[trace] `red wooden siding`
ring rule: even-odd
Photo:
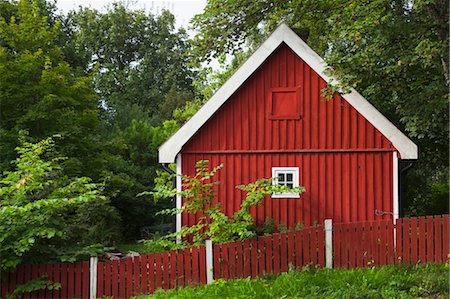
[[[331,101],[324,101],[321,97],[321,91],[326,85],[325,81],[292,51],[287,46],[283,45],[270,56],[267,61],[263,64],[196,134],[183,148],[183,153],[194,152],[227,151],[267,151],[330,150],[334,149],[359,150],[393,150],[391,143],[340,96],[337,93]],[[301,96],[300,103],[301,119],[269,120],[270,113],[269,109],[272,89],[300,87]]]
[[[218,196],[223,210],[229,216],[238,209],[242,199],[242,193],[235,186],[271,176],[271,167],[296,166],[300,168],[300,185],[306,187],[306,191],[300,199],[266,199],[264,205],[252,210],[259,225],[267,217],[273,218],[277,224],[281,221],[291,227],[300,222],[307,226],[322,222],[326,218],[331,218],[336,222],[364,221],[390,218],[375,216],[375,210],[393,212],[393,145],[337,93],[331,101],[323,101],[321,94],[326,85],[325,81],[283,43],[267,60],[211,118],[182,149],[182,174],[193,175],[195,162],[202,159],[210,160],[212,165],[225,164],[219,176],[222,183],[218,190]],[[274,90],[295,90],[300,93],[300,119],[270,119],[272,94]],[[196,222],[193,216],[183,215],[182,225],[191,225]]]
[[[390,219],[391,215],[375,216],[375,209],[393,212],[393,184],[392,169],[393,157],[391,152],[355,152],[353,153],[307,153],[297,154],[291,153],[267,155],[263,154],[183,154],[182,173],[193,175],[196,161],[201,160],[209,160],[212,167],[223,163],[224,167],[219,171],[215,178],[222,183],[218,186],[218,195],[216,201],[222,202],[222,209],[229,217],[238,209],[241,202],[244,198],[245,193],[235,188],[236,185],[246,184],[263,177],[267,178],[271,177],[271,167],[282,166],[299,166],[300,185],[306,187],[306,192],[302,194],[300,198],[265,198],[262,205],[252,208],[252,214],[259,225],[264,221],[266,217],[271,217],[277,224],[281,221],[289,227],[293,227],[298,223],[309,226],[315,223],[322,223],[325,218],[332,218],[334,222],[342,222],[361,221],[381,219]],[[182,225],[192,225],[196,223],[196,216],[183,213],[182,218]]]

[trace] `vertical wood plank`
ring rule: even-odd
[[[149,269],[151,269],[150,265],[148,265],[148,255],[144,254],[145,255],[141,255],[141,261],[140,265],[141,269],[141,277],[140,286],[141,294],[148,294],[149,290],[148,283],[148,275]]]
[[[73,298],[75,294],[75,266],[73,263],[69,263],[68,266],[68,271],[67,290],[67,297],[69,298]]]
[[[290,230],[288,233],[287,239],[288,243],[288,263],[289,267],[294,267],[295,263],[295,248],[294,239],[295,241],[294,235],[294,231]]]
[[[202,284],[206,284],[207,282],[207,274],[206,274],[209,269],[206,269],[206,248],[203,244],[199,249],[199,253],[200,259],[199,257],[200,277],[200,281]],[[215,263],[213,262],[214,267],[215,267]],[[215,276],[214,279],[216,279]]]
[[[428,216],[426,217],[427,229],[427,261],[428,263],[432,263],[434,260],[434,241],[433,222],[433,218],[432,216]]]
[[[97,266],[97,292],[96,297],[101,297],[104,295],[105,291],[104,292],[105,286],[105,281],[106,283],[105,274],[105,262],[101,261],[98,261]]]
[[[126,296],[126,260],[124,259],[120,259],[119,262],[119,292],[120,298],[125,298]]]
[[[250,241],[251,251],[251,275],[253,278],[257,277],[258,273],[258,265],[257,240],[256,238],[252,238]]]
[[[342,237],[341,230],[341,225],[339,224],[333,224],[333,251],[334,255],[333,260],[333,268],[339,268],[342,266],[341,257],[341,241]]]
[[[191,282],[195,284],[198,284],[200,281],[199,276],[200,278],[199,259],[199,249],[197,246],[193,246],[195,247],[192,247],[191,256],[191,263],[192,267],[191,278]]]
[[[420,262],[422,263],[426,263],[426,225],[425,218],[426,217],[422,216],[420,217],[419,218],[419,252]]]
[[[443,240],[441,233],[441,221],[442,217],[440,215],[436,215],[434,218],[434,223],[435,239],[434,237],[435,243],[435,248],[434,261],[438,263],[442,263],[442,238]]]
[[[403,263],[403,248],[402,244],[403,236],[403,220],[399,218],[399,219],[396,220],[396,241],[395,239],[396,245],[396,263]]]
[[[403,262],[408,264],[411,262],[410,259],[410,247],[411,243],[410,236],[410,219],[408,218],[404,218],[403,221],[403,231],[402,235],[403,239]]]
[[[191,284],[191,272],[192,268],[191,263],[191,252],[190,248],[185,248],[184,251],[184,265],[185,281],[185,285],[187,285]]]
[[[213,245],[214,251],[213,257],[214,263],[213,261],[214,267],[214,279],[217,279],[222,278],[221,269],[222,269],[221,252],[221,247],[219,244],[215,244]]]
[[[243,252],[243,241],[237,241],[235,245],[236,245],[236,277],[238,278],[242,278],[244,277],[244,273],[243,269],[244,265]]]
[[[126,291],[125,289],[126,298],[130,298],[132,294],[133,286],[133,276],[132,267],[133,269],[132,263],[132,258],[130,257],[126,257],[124,265],[125,263],[126,279]]]
[[[280,254],[281,256],[280,247],[280,236],[278,233],[274,233],[273,236],[273,273],[278,274],[276,273],[280,273]]]
[[[443,218],[443,225],[442,229],[443,241],[443,260],[447,262],[447,263],[450,262],[450,260],[448,257],[449,253],[450,255],[449,248],[449,215],[444,215]]]
[[[168,289],[170,288],[169,273],[170,275],[169,264],[169,254],[167,251],[162,253],[162,264],[163,288],[167,290]]]
[[[149,254],[147,255],[148,271],[148,282],[149,292],[152,293],[156,290],[155,281],[155,269],[156,271],[155,262],[155,255],[153,254]]]
[[[305,266],[309,264],[310,262],[310,244],[309,231],[308,229],[304,229],[302,230],[303,246],[303,266]],[[276,273],[278,273],[277,271]]]
[[[184,280],[184,261],[183,250],[181,249],[180,248],[177,252],[177,273],[178,279],[177,283],[178,287],[181,287],[185,285]]]
[[[297,230],[296,232],[295,230],[295,264],[296,268],[301,268],[302,264],[302,250],[303,246],[302,241],[302,235],[301,230]]]
[[[260,277],[264,277],[263,276],[265,273],[265,257],[266,253],[264,241],[264,237],[262,236],[261,236],[257,238],[258,246],[258,273]]]
[[[244,277],[250,277],[251,275],[251,266],[250,245],[250,241],[249,239],[245,239],[243,244],[244,262]]]
[[[162,281],[163,276],[162,269],[162,253],[155,253],[155,289],[159,289],[163,288]],[[183,255],[183,253],[180,254]]]
[[[229,272],[228,270],[229,278],[232,278],[230,279],[236,278],[236,253],[235,242],[231,242],[227,244],[228,250],[228,264]]]
[[[119,269],[119,260],[113,260],[112,263],[111,280],[112,292],[112,296],[115,298],[119,298],[120,280],[121,279]]]
[[[411,218],[411,223],[410,221],[411,229],[411,261],[414,265],[415,264],[418,262],[418,247],[417,228],[418,218],[414,217],[415,218]]]
[[[111,284],[111,265],[112,265],[111,261],[105,261],[104,264],[104,287],[103,294],[100,294],[100,296],[110,296],[112,295]]]
[[[387,239],[388,255],[387,260],[389,264],[394,264],[395,262],[395,256],[394,237],[394,225],[393,221],[389,220],[387,222]]]
[[[280,233],[280,247],[281,265],[281,272],[287,272],[288,270],[288,262],[287,257],[288,253],[287,242],[287,233]]]
[[[141,279],[141,268],[142,270],[141,261],[141,255],[137,256],[136,255],[133,259],[133,289],[132,294],[134,295],[138,295],[144,293],[142,292]]]
[[[321,226],[317,226],[315,229],[317,236],[317,247],[318,245],[317,251],[318,259],[318,263],[321,267],[325,266],[325,243],[324,245],[325,235],[324,226],[320,225]]]

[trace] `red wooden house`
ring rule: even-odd
[[[276,194],[265,199],[263,204],[252,211],[259,225],[268,217],[292,227],[299,222],[307,226],[331,217],[336,222],[360,221],[398,217],[399,211],[399,160],[416,160],[418,156],[417,146],[356,91],[340,94],[336,92],[329,102],[321,98],[322,90],[331,79],[325,72],[326,63],[286,25],[281,25],[190,120],[166,142],[159,149],[159,163],[177,163],[177,173],[193,175],[195,163],[200,160],[209,160],[211,166],[224,165],[217,175],[220,182],[217,199],[221,202],[223,211],[229,215],[237,210],[245,194],[234,187],[262,178],[277,177],[280,184],[305,186],[306,190],[304,194]],[[194,216],[182,215],[177,218],[177,229],[197,223]],[[182,199],[178,197],[176,206],[181,207]],[[177,182],[177,187],[182,186],[180,177]]]

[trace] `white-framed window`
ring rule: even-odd
[[[286,186],[290,188],[299,187],[299,167],[272,167],[272,177],[274,185],[282,185]],[[274,193],[271,198],[298,198],[300,197],[298,193]]]

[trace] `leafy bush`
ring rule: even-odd
[[[194,244],[201,243],[208,238],[214,242],[228,242],[238,239],[249,238],[256,234],[253,217],[249,209],[254,206],[260,205],[263,198],[276,192],[292,192],[301,193],[305,191],[305,187],[296,187],[292,189],[285,186],[277,185],[273,184],[272,179],[260,179],[255,182],[243,185],[235,187],[247,193],[245,198],[241,204],[240,209],[230,218],[222,212],[220,204],[212,204],[215,197],[215,187],[220,183],[213,180],[215,173],[221,169],[223,165],[220,165],[209,170],[209,161],[202,160],[197,162],[195,168],[196,172],[195,177],[183,176],[183,191],[170,190],[167,184],[159,184],[159,189],[155,192],[157,197],[172,197],[179,193],[186,200],[183,206],[180,210],[174,209],[163,210],[161,213],[166,214],[186,213],[193,214],[198,216],[198,221],[195,225],[188,227],[183,227],[180,232],[169,235],[168,238],[183,237],[192,236]]]
[[[11,172],[7,171],[3,173],[3,177],[0,181],[0,245],[0,269],[7,270],[14,269],[22,260],[24,256],[39,248],[46,247],[43,251],[52,251],[51,244],[55,249],[55,244],[49,243],[50,239],[66,240],[78,235],[71,232],[83,221],[79,221],[67,212],[76,210],[88,203],[97,204],[106,203],[107,199],[101,194],[101,184],[93,184],[88,177],[74,178],[70,179],[61,175],[61,168],[58,163],[64,158],[49,158],[54,143],[52,138],[47,138],[35,144],[23,141],[21,145],[17,150],[19,157],[14,163],[17,170]],[[94,218],[86,221],[92,223],[100,220]],[[89,230],[83,232],[89,235]]]

